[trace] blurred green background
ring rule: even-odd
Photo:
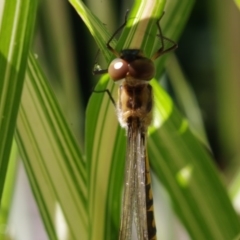
[[[224,177],[225,181],[231,185],[238,184],[237,178],[239,173],[240,143],[240,129],[239,125],[240,119],[239,97],[240,83],[240,11],[233,0],[224,0],[220,2],[216,0],[208,1],[195,1],[186,26],[179,39],[175,39],[179,46],[175,53],[182,75],[184,83],[197,101],[197,105],[193,105],[200,113],[200,119],[203,123],[209,145],[217,165]],[[88,30],[75,10],[67,1],[53,0],[54,1],[41,0],[39,5],[33,50],[51,84],[69,124],[78,140],[82,151],[84,148],[84,142],[85,110],[90,96],[99,78],[91,74],[98,48]],[[106,25],[111,33],[123,22],[126,9],[131,9],[132,1],[103,0],[99,1],[92,0],[84,2],[90,10]],[[183,92],[182,85],[177,84],[177,80],[172,74],[176,69],[176,59],[170,58],[167,64],[166,78],[162,80],[162,84],[171,96],[180,110],[191,122],[196,118],[195,111],[187,111],[189,105],[188,98],[180,97],[179,93]],[[108,65],[100,56],[98,60],[103,67]],[[21,172],[18,177],[23,179],[23,186],[27,182],[26,177],[21,177]],[[34,229],[38,232],[44,232],[39,221],[39,229]],[[17,225],[20,220],[15,218]],[[178,0],[168,0],[167,4],[172,1]],[[28,197],[32,196],[29,190]],[[39,239],[44,239],[44,234]],[[21,213],[16,215],[21,216]]]

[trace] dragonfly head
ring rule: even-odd
[[[129,76],[137,80],[140,80],[149,81],[154,77],[155,73],[155,67],[153,61],[142,54],[141,50],[137,49],[126,49],[121,51],[121,53],[120,58],[117,58],[113,60],[110,64],[108,68],[108,72],[111,78],[115,81],[116,81],[120,80]]]

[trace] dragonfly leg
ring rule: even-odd
[[[119,52],[118,52],[113,48],[111,47],[110,43],[113,39],[125,26],[126,25],[129,11],[129,10],[128,8],[125,15],[125,19],[123,24],[116,30],[108,41],[106,45],[107,45],[107,47],[114,55],[118,57],[120,56]]]
[[[174,41],[164,36],[163,36],[160,24],[160,21],[164,14],[164,11],[163,13],[156,23],[157,25],[157,29],[158,27],[159,34],[156,35],[160,38],[161,46],[157,51],[156,54],[155,52],[151,58],[153,60],[157,59],[157,58],[166,53],[174,50],[178,47],[178,44]],[[172,46],[168,47],[169,48],[163,49],[165,48],[164,44],[164,40],[168,41],[168,42],[172,43]]]
[[[108,97],[109,95],[110,100],[116,108],[116,103],[114,99],[111,94],[111,92],[107,89],[103,89],[105,90],[95,90],[92,92],[99,93],[107,93]]]

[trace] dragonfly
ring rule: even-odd
[[[127,141],[125,171],[125,182],[122,205],[121,222],[119,234],[119,240],[131,240],[133,235],[133,222],[135,222],[135,227],[137,234],[138,240],[156,240],[156,226],[154,216],[153,199],[149,161],[146,148],[147,130],[152,121],[153,115],[153,93],[151,85],[149,83],[155,74],[154,60],[167,53],[176,49],[177,45],[174,41],[162,35],[162,31],[159,23],[163,15],[158,20],[156,23],[158,31],[157,35],[160,40],[160,48],[155,52],[151,58],[147,58],[140,49],[124,49],[119,52],[113,48],[110,44],[116,35],[123,29],[127,22],[128,11],[127,11],[124,23],[118,28],[106,44],[107,48],[117,57],[112,61],[107,69],[100,69],[98,65],[93,69],[93,74],[99,74],[108,73],[111,79],[115,82],[120,82],[118,93],[118,99],[116,104],[108,89],[94,92],[106,92],[115,106],[116,107],[118,119],[121,126],[126,129]],[[165,47],[166,40],[170,43],[170,47]]]

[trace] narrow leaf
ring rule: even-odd
[[[1,145],[0,152],[0,200],[2,194],[9,157],[12,144],[18,110],[21,96],[24,78],[27,62],[28,54],[32,39],[33,27],[34,27],[37,5],[37,1],[25,0],[15,0],[11,1],[3,1],[3,9],[0,30],[0,141]]]
[[[237,235],[240,230],[240,223],[231,203],[226,190],[214,165],[209,152],[201,144],[191,132],[187,121],[181,117],[171,100],[164,91],[155,81],[151,81],[154,89],[156,110],[155,111],[155,124],[156,128],[151,130],[149,141],[149,155],[152,167],[157,176],[167,189],[172,198],[176,212],[186,227],[193,239],[232,239]]]
[[[27,72],[17,125],[16,137],[18,145],[29,179],[30,183],[46,228],[50,239],[83,239],[87,239],[88,222],[87,215],[86,198],[87,194],[85,164],[76,142],[66,122],[53,94],[34,57],[30,55]]]

